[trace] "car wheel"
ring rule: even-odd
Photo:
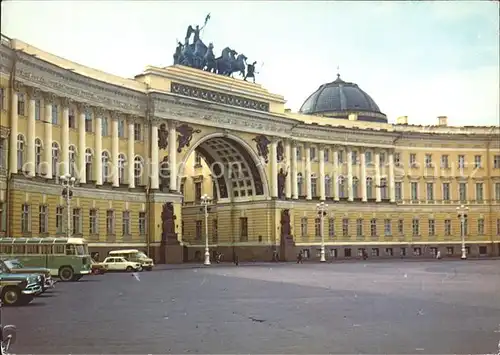
[[[137,269],[138,272],[142,272],[143,271],[143,267],[141,266],[140,265]]]
[[[66,282],[73,281],[74,276],[74,272],[72,268],[68,266],[63,266],[65,267],[61,267],[59,271],[59,276],[61,280],[61,281]]]
[[[9,286],[10,287],[5,287],[3,291],[1,296],[3,304],[10,306],[15,305],[18,303],[21,295],[21,291],[20,289],[15,287]]]
[[[152,267],[148,267],[144,269],[147,271],[152,271]]]
[[[126,269],[127,272],[131,272],[135,270],[130,266],[129,265]]]

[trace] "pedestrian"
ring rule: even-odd
[[[437,251],[436,255],[436,259],[439,259],[437,260],[441,259],[441,252],[439,251]]]
[[[234,257],[234,262],[237,267],[239,264],[239,258],[237,254],[235,254]]]
[[[302,264],[303,262],[303,255],[302,251],[300,251],[297,256],[297,264],[300,264],[298,263]]]

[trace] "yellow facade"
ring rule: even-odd
[[[282,211],[290,210],[290,232],[294,250],[306,249],[312,254],[321,244],[317,204],[322,200],[328,204],[323,220],[324,243],[335,257],[348,257],[346,248],[356,255],[359,248],[371,248],[373,253],[382,256],[388,247],[395,256],[400,248],[423,248],[423,255],[431,248],[446,248],[447,253],[458,254],[461,241],[461,225],[455,208],[463,204],[468,207],[466,242],[472,254],[500,255],[500,127],[451,127],[442,116],[435,126],[379,123],[360,121],[354,112],[348,120],[294,113],[286,110],[284,97],[270,93],[261,86],[180,66],[164,68],[148,67],[133,80],[120,78],[68,61],[19,41],[2,38],[0,82],[1,144],[0,168],[1,234],[14,237],[65,234],[67,223],[66,202],[62,195],[61,175],[68,173],[79,178],[71,203],[71,230],[89,241],[91,248],[106,250],[123,246],[145,248],[159,260],[170,246],[178,255],[167,255],[167,263],[197,258],[205,245],[205,213],[200,198],[205,194],[212,198],[208,219],[208,246],[249,259],[268,259],[273,250],[282,244]],[[172,202],[175,218],[170,221],[175,237],[166,237],[164,205]],[[287,171],[283,197],[278,191],[278,172]],[[279,146],[284,149],[282,161],[276,157]],[[257,144],[263,136],[267,153]],[[168,163],[168,173],[163,174],[162,162]],[[371,182],[370,186],[359,183],[364,179]]]

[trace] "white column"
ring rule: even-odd
[[[86,168],[85,161],[86,139],[85,118],[86,110],[90,110],[90,107],[85,106],[81,106],[80,111],[78,117],[78,147],[77,162],[78,170],[77,177],[81,183],[86,183]]]
[[[271,183],[271,197],[275,198],[278,197],[278,180],[277,151],[277,145],[278,141],[274,136],[271,140],[270,149],[270,156],[271,174],[271,179],[270,177]]]
[[[360,162],[360,170],[361,168],[360,178],[359,182],[361,186],[362,200],[363,202],[367,202],[367,191],[366,180],[367,182],[366,173],[366,162],[365,151],[362,147],[359,152]]]
[[[16,174],[18,171],[17,147],[18,125],[18,96],[17,92],[20,88],[20,84],[16,81],[10,91],[11,106],[10,104],[10,137],[9,146],[10,174]]]
[[[95,131],[94,152],[93,163],[95,167],[94,170],[94,180],[96,181],[96,185],[102,185],[103,181],[102,176],[102,118],[104,114],[104,111],[100,112],[96,112],[95,125]]]
[[[52,118],[52,105],[55,97],[52,95],[47,95],[44,100],[45,108],[44,131],[45,135],[44,136],[44,145],[45,147],[44,152],[45,168],[46,166],[45,177],[47,179],[52,179]]]
[[[298,173],[297,152],[297,145],[295,141],[292,141],[291,158],[291,173],[292,195],[292,199],[298,199],[298,184],[297,177]]]
[[[112,145],[111,149],[112,173],[113,178],[112,181],[112,187],[119,187],[119,175],[118,162],[119,150],[118,123],[119,117],[117,113],[112,114]]]
[[[390,202],[394,202],[396,201],[395,188],[395,173],[394,168],[395,170],[394,163],[394,153],[392,149],[391,151],[390,149],[388,158],[389,160],[389,184]]]
[[[322,201],[326,200],[325,183],[325,166],[324,161],[325,155],[324,146],[320,144],[318,152],[319,166],[319,186],[320,198]]]
[[[381,202],[381,192],[380,183],[381,179],[380,170],[380,151],[377,149],[375,152],[375,186],[376,198],[376,202]]]
[[[333,193],[334,199],[335,201],[339,201],[339,158],[338,151],[339,147],[335,145],[333,152],[333,178],[332,182],[333,186]]]
[[[311,164],[310,149],[310,145],[306,143],[305,150],[306,165],[305,169],[306,189],[306,197],[307,201],[312,199],[311,176]]]
[[[128,123],[128,130],[127,153],[127,160],[128,182],[129,188],[135,188],[134,167],[135,150],[134,152],[135,145],[134,122],[133,118],[129,118]]]
[[[290,174],[291,154],[291,150],[290,141],[286,139],[285,144],[285,160],[287,164],[287,169],[286,173],[289,173],[289,176],[287,176],[285,184],[285,197],[289,200],[292,196],[292,180]]]
[[[159,160],[158,137],[158,121],[152,119],[151,124],[151,135],[150,133],[151,140],[151,160],[150,164],[151,182],[151,189],[159,190]],[[173,144],[175,147],[175,142],[169,142],[169,148]]]
[[[354,196],[353,183],[353,161],[352,156],[353,156],[351,147],[347,147],[347,176],[348,197],[348,201],[353,201]]]
[[[169,156],[168,154],[169,161],[170,183],[170,191],[177,191],[177,140],[176,121],[169,121],[169,137],[168,142]],[[156,130],[156,139],[152,141],[154,145],[158,148],[158,130]],[[158,165],[158,156],[156,161]]]
[[[70,104],[69,100],[64,100],[62,109],[61,132],[61,149],[62,155],[61,153],[62,168],[61,175],[65,175],[69,173],[69,104]]]
[[[27,134],[27,140],[26,144],[27,150],[27,168],[29,172],[29,177],[34,177],[36,172],[35,159],[35,108],[36,104],[35,91],[33,88],[29,93],[30,94],[29,101],[28,111]]]

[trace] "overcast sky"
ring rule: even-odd
[[[257,81],[272,92],[284,95],[290,108],[297,111],[305,99],[323,83],[335,80],[339,65],[342,79],[356,83],[373,98],[392,123],[398,116],[407,115],[411,124],[436,124],[438,115],[448,115],[450,125],[499,125],[499,1],[401,2],[265,2],[208,1],[192,2],[156,1],[19,1],[2,1],[2,34],[19,39],[41,49],[84,65],[129,78],[141,72],[146,65],[170,66],[177,39],[183,39],[188,25],[202,25],[207,13],[211,12],[211,18],[202,34],[204,43],[214,42],[216,55],[226,46],[245,54],[250,62],[259,61]]]

